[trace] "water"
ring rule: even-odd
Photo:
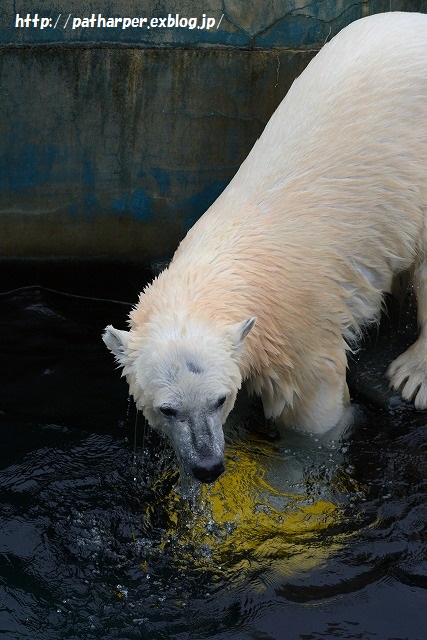
[[[426,636],[427,574],[426,533],[426,465],[427,415],[402,407],[386,410],[360,404],[351,432],[339,441],[289,433],[281,440],[273,428],[264,422],[259,407],[242,396],[227,428],[227,473],[213,486],[198,488],[180,481],[175,460],[167,442],[144,428],[144,419],[138,418],[136,449],[134,454],[135,411],[127,396],[127,389],[99,336],[107,322],[123,327],[129,304],[89,298],[90,286],[78,297],[82,287],[69,282],[65,294],[42,286],[23,286],[22,277],[0,295],[0,564],[0,638],[7,640],[116,639],[315,640],[325,638],[423,640]],[[119,296],[110,281],[111,297]]]

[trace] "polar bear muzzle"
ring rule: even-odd
[[[213,412],[205,413],[201,411],[185,417],[170,418],[170,424],[167,430],[183,470],[192,475],[197,480],[204,483],[212,483],[225,471],[224,452],[225,441],[220,412]]]

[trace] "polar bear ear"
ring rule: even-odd
[[[113,354],[120,365],[124,365],[126,362],[126,358],[128,349],[129,337],[129,332],[116,329],[111,325],[106,327],[106,328],[102,336],[104,342],[108,348]]]
[[[237,351],[242,345],[245,338],[254,326],[256,321],[256,317],[251,317],[246,320],[240,323],[235,324],[229,327],[229,332],[233,345]]]

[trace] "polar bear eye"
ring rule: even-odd
[[[219,398],[217,402],[216,407],[219,408],[223,406],[226,400],[226,396],[224,395]]]
[[[177,413],[177,411],[171,407],[169,406],[163,406],[159,408],[160,412],[166,417],[176,417]]]

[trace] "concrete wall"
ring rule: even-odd
[[[351,21],[367,14],[392,9],[427,11],[427,2],[359,2],[343,1],[307,2],[275,0],[265,3],[253,1],[159,2],[44,1],[36,11],[33,3],[7,0],[0,7],[0,257],[45,257],[66,256],[126,258],[147,262],[169,257],[188,228],[202,214],[230,180],[292,82],[324,42]],[[177,12],[181,19],[198,18],[196,28],[163,28],[149,22],[152,17],[176,19]],[[140,25],[123,29],[123,20],[110,28],[98,16],[104,18],[148,18]],[[216,23],[208,30],[202,27],[209,17]]]

